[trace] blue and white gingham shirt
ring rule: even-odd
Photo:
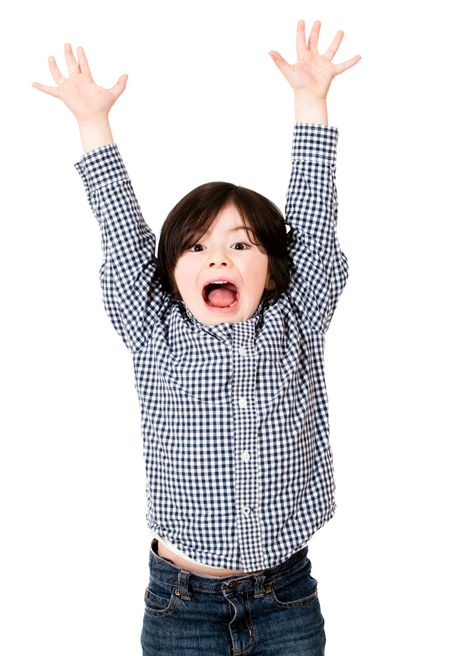
[[[335,183],[337,128],[320,124],[294,123],[292,165],[284,216],[293,233],[290,250],[295,267],[287,293],[261,304],[250,319],[207,326],[200,323],[181,301],[173,302],[162,287],[155,268],[155,234],[145,222],[116,143],[93,148],[74,165],[83,180],[90,206],[100,225],[104,259],[99,271],[105,310],[133,357],[136,388],[140,403],[148,508],[146,519],[151,531],[166,538],[188,557],[209,566],[247,571],[260,570],[278,565],[301,547],[335,513],[333,459],[330,448],[327,396],[324,372],[324,337],[348,275],[348,263],[336,236],[338,206]]]

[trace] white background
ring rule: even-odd
[[[0,592],[0,652],[6,656],[41,654],[48,656],[139,656],[149,548],[139,410],[130,355],[103,310],[98,275],[101,262],[100,233],[74,165],[83,153],[75,118],[61,101],[30,86],[33,81],[54,85],[46,60],[51,53],[65,75],[64,42],[84,47],[96,83],[110,88],[124,72],[129,75],[127,88],[110,112],[111,126],[147,222],[158,235],[165,216],[182,195],[205,181],[223,179],[258,190],[284,209],[294,115],[292,90],[267,53],[277,49],[290,63],[294,62],[296,23],[303,17],[308,36],[314,20],[322,20],[318,51],[324,52],[339,29],[346,32],[334,62],[361,54],[360,62],[334,79],[328,96],[329,124],[339,128],[337,179],[339,203],[338,235],[351,271],[327,336],[326,364],[338,507],[335,516],[311,538],[309,553],[325,620],[328,656],[443,654],[448,651],[448,455],[448,239],[448,29],[439,3],[330,1],[255,1],[79,2],[66,4],[43,0],[4,9],[0,32],[2,97],[1,348],[2,397],[0,472],[1,525]]]

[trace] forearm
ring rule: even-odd
[[[114,143],[108,117],[107,115],[94,118],[87,121],[77,123],[79,126],[80,135],[84,151],[86,153],[97,147],[107,144]]]
[[[74,165],[83,181],[91,208],[101,228],[103,262],[99,272],[105,308],[114,326],[127,346],[133,353],[142,348],[149,334],[151,323],[165,311],[166,295],[157,283],[155,251],[156,237],[150,227],[146,224],[124,163],[119,152],[117,144],[97,144],[103,147],[84,154]]]
[[[318,99],[305,96],[305,94],[298,93],[294,93],[295,111],[295,122],[316,123],[324,125],[328,125],[328,120],[326,99]]]
[[[338,134],[337,128],[316,123],[318,116],[309,116],[313,120],[297,122],[293,127],[292,168],[285,208],[286,223],[290,226],[292,233],[289,250],[296,268],[291,280],[291,294],[305,310],[311,322],[318,330],[327,330],[338,298],[346,282],[348,271],[348,262],[340,247],[336,232],[338,209],[335,175]]]

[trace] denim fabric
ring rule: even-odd
[[[324,656],[326,638],[317,589],[317,580],[311,576],[311,561],[307,558],[308,546],[295,553],[279,566],[242,575],[225,577],[202,576],[178,567],[157,553],[157,540],[153,539],[149,557],[150,576],[144,595],[144,616],[141,637],[143,656],[237,656],[250,654],[254,656]]]

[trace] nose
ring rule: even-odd
[[[211,253],[209,259],[209,268],[217,265],[223,266],[224,265],[228,266],[231,264],[231,260],[227,254],[224,248],[218,247],[213,251]]]

